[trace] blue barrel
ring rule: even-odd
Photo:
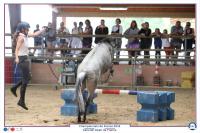
[[[172,120],[174,119],[174,115],[175,111],[170,107],[170,104],[173,102],[175,102],[175,94],[174,92],[162,91],[140,91],[142,92],[138,92],[137,97],[137,102],[141,104],[142,106],[142,108],[138,111],[137,112],[137,121],[148,121],[155,122],[159,121]]]
[[[78,114],[78,107],[76,99],[76,93],[75,88],[70,88],[72,89],[63,89],[61,93],[61,97],[65,102],[63,106],[62,105],[60,109],[61,115],[68,116],[77,116]],[[92,101],[94,100],[92,100],[88,107],[87,113],[89,114],[93,114],[97,113],[97,104]],[[88,95],[88,93],[89,92],[85,91],[83,93],[83,98],[86,99]],[[96,93],[93,98],[97,97]]]
[[[14,64],[13,67],[13,82],[14,84],[18,83],[21,79],[22,77],[22,73],[20,67],[19,69],[19,65]]]

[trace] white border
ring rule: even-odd
[[[10,0],[3,0],[0,4],[1,10],[0,8],[1,16],[0,26],[1,24],[0,33],[0,51],[0,82],[0,90],[1,88],[0,95],[0,106],[1,104],[0,111],[0,133],[4,132],[3,131],[4,125],[4,113],[4,79],[4,44],[4,33],[4,21],[1,20],[4,20],[4,3],[62,3],[71,4],[86,3],[84,4],[91,3],[99,3],[99,1],[97,0],[83,0],[85,1],[78,0],[74,1],[68,0],[69,1],[63,0],[62,0],[51,2],[48,0],[26,1],[28,0],[14,0],[16,1]],[[200,79],[199,76],[199,64],[200,62],[198,60],[200,59],[199,55],[199,51],[200,47],[197,43],[197,53],[196,52],[197,57],[196,62],[197,62],[196,67],[196,77],[197,77],[196,81],[197,85],[196,87],[197,93],[196,92],[197,108],[197,116],[198,126],[197,130],[192,131],[190,130],[186,127],[166,127],[168,128],[160,127],[155,127],[157,128],[151,127],[135,127],[129,128],[129,126],[123,125],[122,126],[118,132],[127,132],[125,133],[132,132],[141,132],[139,133],[146,132],[144,133],[148,132],[161,133],[159,132],[166,133],[172,132],[183,133],[200,133],[200,122],[199,124],[200,119],[200,115],[198,115],[200,112],[199,100],[200,100],[199,96],[200,96],[199,88],[199,84],[198,80]],[[199,0],[192,0],[188,1],[184,0],[179,1],[171,0],[162,0],[164,1],[156,0],[152,1],[146,0],[140,1],[142,0],[134,0],[134,5],[136,3],[142,4],[141,3],[145,4],[151,2],[151,4],[159,3],[167,4],[171,4],[196,3],[196,22],[197,26],[196,28],[197,42],[198,44],[200,41],[199,35],[200,33],[200,24],[199,26],[200,18],[200,4]],[[35,133],[54,132],[60,132],[58,133],[67,132],[82,132],[81,127],[80,129],[78,125],[71,125],[71,127],[70,128],[66,127],[29,127],[23,128],[22,132],[25,133]],[[131,0],[101,0],[101,3],[114,3],[118,4],[125,3],[129,4],[133,3],[133,1]]]

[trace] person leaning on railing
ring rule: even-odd
[[[194,39],[194,29],[190,27],[191,25],[191,23],[189,22],[187,22],[184,30],[184,35],[187,37],[192,37],[190,38],[184,39],[184,46],[183,44],[184,48],[185,52],[186,50],[185,55],[185,59],[190,59],[190,51],[188,51],[193,49]],[[190,65],[190,63],[186,62],[185,63],[186,66]]]
[[[149,27],[149,23],[147,22],[145,22],[143,26],[145,27],[142,27],[140,31],[139,30],[138,34],[145,37],[149,37],[151,34],[151,29]],[[140,41],[141,39],[140,44],[140,48],[143,49],[150,49],[152,44],[152,38],[141,38]],[[144,51],[144,59],[149,59],[150,57],[150,52],[148,51]],[[149,61],[144,61],[144,64],[149,64]]]
[[[95,32],[96,35],[108,35],[109,31],[107,26],[105,26],[105,21],[106,20],[102,19],[99,26],[96,27]],[[96,45],[97,44],[106,37],[96,37],[95,40]]]
[[[168,67],[169,64],[169,58],[173,57],[172,56],[172,53],[173,51],[169,41],[169,35],[167,29],[164,29],[161,38],[162,36],[161,41],[162,39],[162,45],[164,49],[166,56],[167,61],[165,63]]]
[[[68,37],[60,37],[59,39],[59,43],[58,43],[60,48],[69,48],[70,46],[69,47],[70,43],[70,38]],[[64,22],[62,22],[61,21],[60,26],[58,30],[58,34],[67,35],[71,34],[70,33],[68,29],[68,28],[65,27]],[[61,50],[61,56],[65,57],[65,56],[69,54],[71,52],[68,50]]]
[[[41,35],[39,36],[34,37],[34,47],[39,48],[43,48],[42,44],[43,46],[43,36]],[[38,25],[37,23],[36,28],[34,31],[35,32],[40,31],[39,27],[39,23]],[[33,54],[34,55],[35,55],[36,49],[34,49]]]
[[[111,35],[122,35],[123,31],[122,25],[120,25],[121,23],[121,19],[117,18],[115,21],[115,24],[112,28]],[[118,37],[115,38],[116,50],[116,59],[119,59],[120,55],[120,50],[118,49],[120,49],[122,44],[122,40],[121,37],[116,38]],[[115,64],[119,64],[119,62],[117,61],[115,62],[113,63]]]
[[[92,35],[93,33],[93,28],[92,28],[90,20],[86,19],[88,20],[85,20],[86,27],[85,28],[85,29],[82,34],[85,35]],[[91,48],[92,44],[92,42],[93,38],[91,37],[83,37],[82,44],[83,42],[83,48]],[[86,55],[87,54],[88,54],[90,50],[85,50],[81,52],[83,53],[82,54]]]
[[[57,44],[56,35],[56,29],[53,29],[53,26],[51,22],[48,23],[48,29],[47,27],[48,31],[47,29],[45,36],[46,37],[45,41],[46,39],[47,48],[47,52],[49,57],[53,57],[54,53],[55,50],[51,48],[55,48],[56,44]],[[53,59],[50,59],[46,62],[49,63],[53,63]]]
[[[174,38],[171,38],[171,42],[170,43],[173,49],[176,50],[174,54],[173,52],[173,57],[174,59],[178,59],[179,50],[181,50],[182,42],[183,42],[181,38],[176,37],[172,37]],[[181,22],[179,21],[177,21],[174,27],[173,25],[171,28],[171,35],[174,36],[182,36],[183,34],[183,27],[181,26]],[[175,60],[173,65],[177,65],[177,60],[176,62]]]
[[[71,48],[82,48],[82,39],[79,37],[72,37],[71,40]],[[81,33],[84,31],[80,30],[79,29],[76,22],[72,23],[74,24],[74,26],[72,30],[72,34],[77,35],[83,34]],[[72,57],[73,55],[80,56],[78,55],[82,52],[79,50],[71,50]]]
[[[130,27],[124,32],[125,37],[126,36],[133,35],[138,35],[139,30],[137,26],[137,23],[134,19],[131,23]],[[128,37],[130,38],[126,38],[128,39],[128,44],[127,42],[126,48],[131,49],[138,49],[139,47],[139,39],[135,37]],[[139,51],[128,51],[128,56],[130,60],[129,60],[128,64],[130,65],[132,64],[131,59],[133,57],[137,58],[138,54],[139,56]]]
[[[161,54],[160,50],[162,48],[162,42],[161,37],[161,33],[159,28],[156,28],[154,33],[152,33],[152,35],[154,38],[154,45],[155,49],[159,49],[159,50],[156,50],[155,53],[155,57],[156,59],[160,59],[161,58]],[[156,64],[159,65],[160,65],[160,61],[158,60],[156,60]]]

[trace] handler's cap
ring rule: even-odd
[[[23,29],[29,29],[30,27],[29,23],[25,22],[21,22],[17,25],[16,32],[19,32]]]

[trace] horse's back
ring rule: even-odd
[[[96,70],[100,69],[105,65],[110,65],[111,61],[111,56],[108,46],[106,44],[102,44],[98,46],[97,46],[90,51],[79,66],[79,71],[85,70],[83,71],[90,70]]]

